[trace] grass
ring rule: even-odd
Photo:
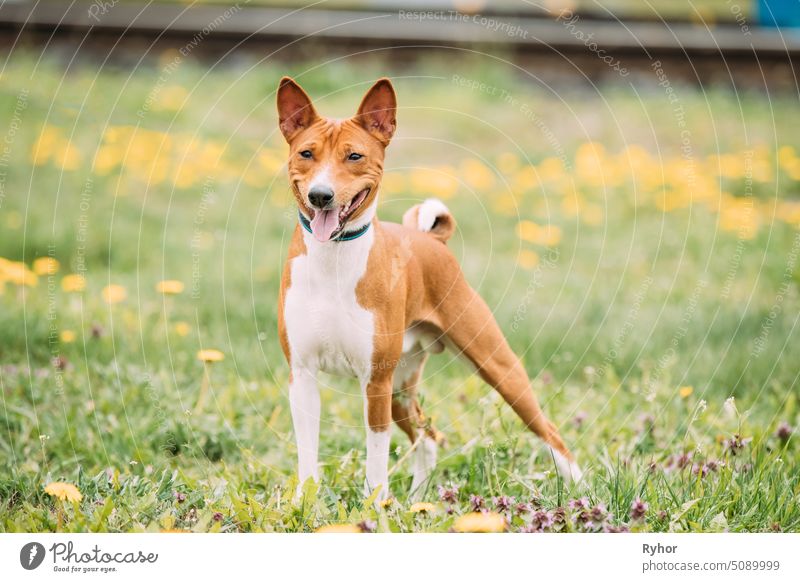
[[[310,531],[327,524],[347,523],[381,531],[448,531],[457,517],[481,502],[506,516],[509,530],[800,531],[798,446],[790,431],[798,425],[797,256],[800,189],[799,122],[791,96],[733,92],[725,88],[674,87],[684,119],[653,78],[630,86],[547,88],[505,66],[475,57],[427,60],[423,66],[394,65],[378,56],[312,65],[242,62],[209,68],[182,61],[170,50],[132,69],[16,52],[5,63],[0,91],[4,135],[11,136],[2,164],[0,256],[39,271],[36,285],[19,285],[20,264],[3,262],[0,321],[0,531]],[[302,501],[293,502],[295,455],[286,390],[288,373],[276,337],[276,291],[294,216],[281,165],[286,149],[275,129],[274,88],[283,73],[294,73],[329,115],[348,116],[371,81],[382,74],[393,75],[400,98],[399,133],[389,152],[380,214],[396,221],[411,204],[432,194],[445,198],[460,224],[451,246],[526,365],[540,399],[588,473],[582,486],[561,483],[545,451],[501,402],[451,354],[434,357],[424,373],[423,406],[449,441],[423,499],[436,505],[430,511],[411,511],[407,440],[394,429],[391,455],[393,504],[379,511],[363,498],[364,464],[362,402],[354,382],[324,377],[320,485],[306,484]],[[83,496],[81,502],[60,502],[43,491],[53,480],[75,484]],[[85,276],[86,290],[67,293],[61,283],[69,272]],[[205,366],[195,358],[199,349],[219,349],[225,360]],[[185,283],[179,295],[162,295],[155,286],[164,279]],[[206,370],[209,392],[204,407],[195,410]],[[484,82],[484,88],[468,89],[452,75]],[[113,283],[119,302],[105,302],[102,289]],[[59,272],[48,273],[43,255],[59,260]],[[644,516],[635,520],[630,507],[639,498]]]

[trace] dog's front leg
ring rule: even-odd
[[[319,481],[318,466],[318,457],[320,414],[320,396],[315,372],[304,369],[293,369],[289,392],[289,397],[298,454],[298,476],[299,480],[298,493],[308,478],[313,478],[315,482]]]
[[[392,387],[391,378],[377,378],[373,377],[367,383],[364,390],[365,396],[366,454],[366,494],[370,495],[376,488],[381,487],[375,502],[386,500],[389,496],[388,473],[388,464],[390,437]]]

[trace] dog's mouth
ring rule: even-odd
[[[321,209],[310,208],[311,216],[310,227],[315,238],[320,242],[327,242],[338,237],[344,230],[348,220],[363,203],[366,199],[370,191],[369,186],[361,191],[344,206]]]

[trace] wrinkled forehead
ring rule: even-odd
[[[334,151],[348,150],[359,152],[375,146],[375,139],[360,125],[350,119],[343,120],[324,118],[314,124],[300,135],[296,141],[298,149],[314,149],[318,151]]]

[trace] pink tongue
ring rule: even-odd
[[[328,209],[330,210],[315,211],[315,215],[310,224],[314,237],[320,242],[325,242],[329,241],[333,233],[339,225],[337,209]]]

